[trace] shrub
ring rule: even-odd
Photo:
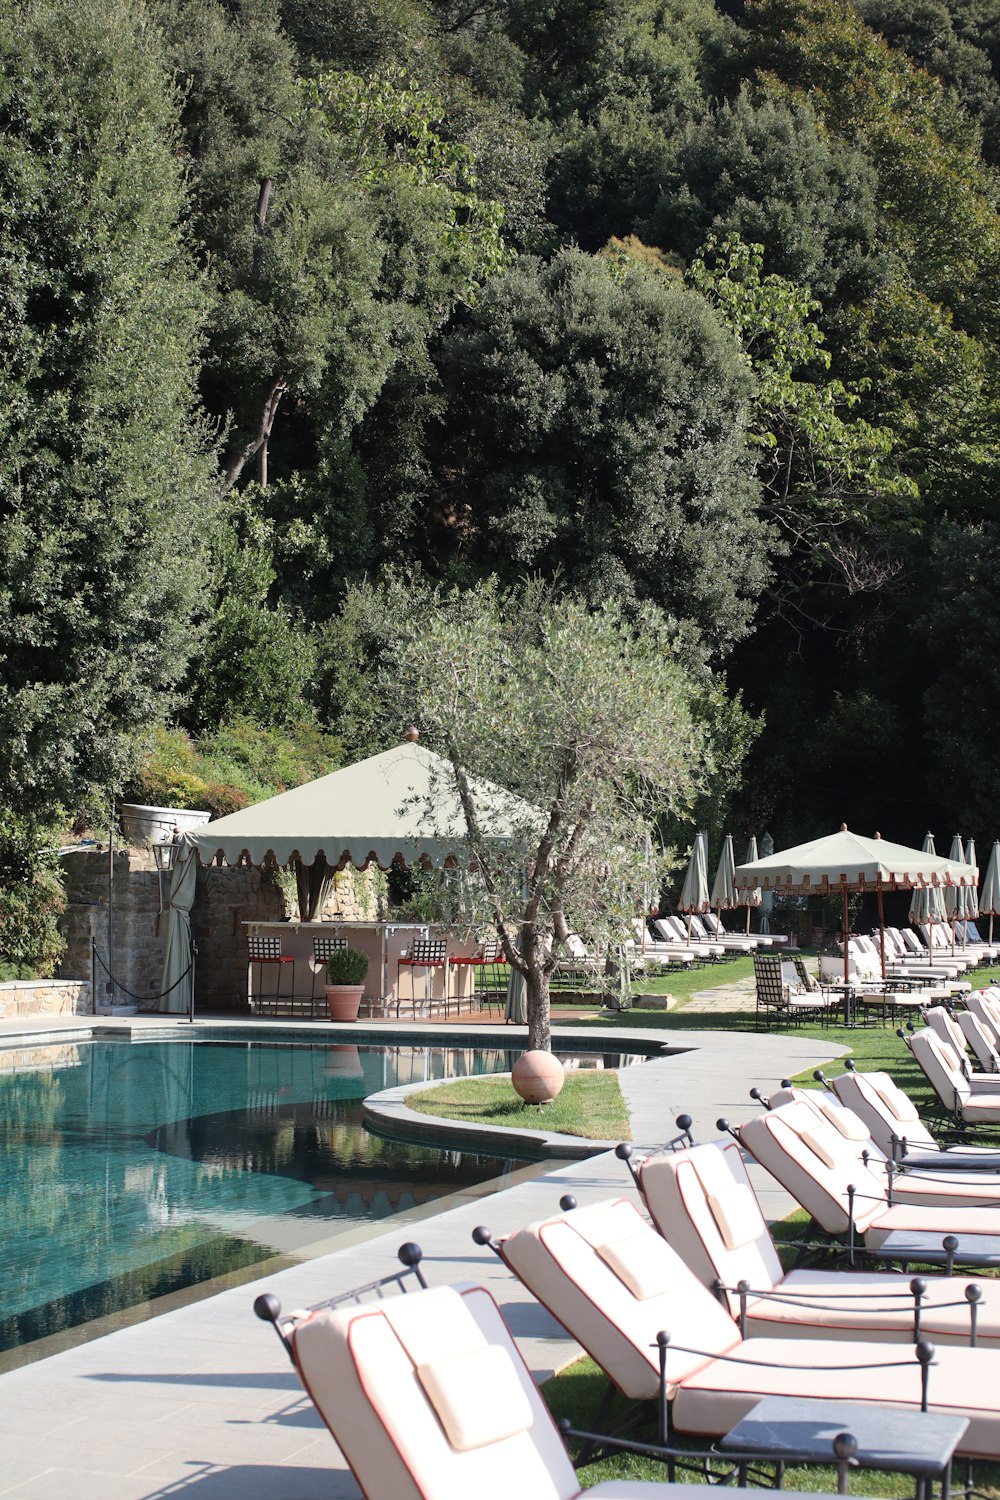
[[[266,729],[242,717],[225,724],[195,742],[183,729],[160,727],[154,733],[140,770],[128,789],[124,800],[182,808],[207,808],[217,816],[226,815],[338,768],[343,757],[340,741],[322,732],[314,722],[308,720],[280,729]]]
[[[65,943],[58,927],[58,919],[65,906],[65,896],[58,865],[58,855],[50,831],[8,814],[0,819],[0,964],[10,969],[9,978],[51,977],[65,949]]]
[[[333,952],[327,963],[327,984],[332,986],[343,985],[347,986],[361,984],[367,975],[369,964],[368,956],[350,946]]]

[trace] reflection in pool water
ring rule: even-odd
[[[0,1118],[4,1230],[0,1282],[0,1349],[7,1349],[267,1258],[276,1251],[296,1252],[342,1229],[407,1210],[471,1184],[502,1176],[516,1163],[510,1159],[385,1141],[363,1130],[361,1100],[375,1090],[398,1083],[509,1069],[511,1054],[501,1050],[184,1042],[156,1043],[96,1042],[17,1054],[16,1070],[0,1072]]]

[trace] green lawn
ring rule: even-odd
[[[478,1124],[548,1130],[599,1140],[631,1140],[630,1122],[616,1074],[613,1070],[585,1069],[567,1071],[563,1089],[554,1101],[542,1107],[525,1105],[515,1093],[509,1079],[489,1077],[465,1078],[407,1096],[406,1105],[424,1114]]]

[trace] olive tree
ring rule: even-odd
[[[465,819],[463,905],[475,922],[494,924],[509,962],[526,980],[530,1048],[550,1048],[549,987],[559,941],[574,932],[598,944],[621,943],[634,935],[631,924],[657,888],[664,857],[649,836],[657,813],[686,806],[707,772],[711,748],[694,715],[694,700],[703,691],[677,659],[673,630],[662,613],[649,606],[629,621],[612,600],[593,610],[576,598],[558,597],[535,583],[505,591],[493,580],[466,591],[440,594],[415,623],[404,623],[392,666],[399,708],[413,715],[429,745],[449,761]],[[450,789],[440,786],[428,801],[426,824],[431,830]],[[498,803],[490,783],[517,795],[509,804]],[[505,839],[493,837],[497,814],[507,825]]]

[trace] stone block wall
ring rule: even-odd
[[[0,1018],[11,1018],[61,1014],[89,1014],[91,1010],[90,983],[65,980],[31,980],[27,981],[12,981],[0,983]],[[5,1069],[9,1071],[9,1058],[5,1056]]]
[[[191,927],[196,947],[196,1010],[245,1012],[248,947],[243,922],[282,920],[288,910],[282,889],[257,868],[216,866],[199,868]],[[115,852],[112,894],[113,915],[112,968],[119,986],[115,1002],[137,1004],[140,1010],[158,1011],[164,949],[160,917],[160,886],[155,862],[150,849],[128,849]],[[64,855],[62,863],[66,879],[67,905],[61,924],[68,946],[59,977],[89,981],[92,937],[102,959],[107,960],[109,858],[106,850],[82,850]],[[366,874],[357,872],[351,881],[342,881],[324,910],[324,915],[364,916],[359,906],[368,896]],[[108,998],[106,974],[98,966],[98,1005]],[[162,875],[164,900],[169,875]]]

